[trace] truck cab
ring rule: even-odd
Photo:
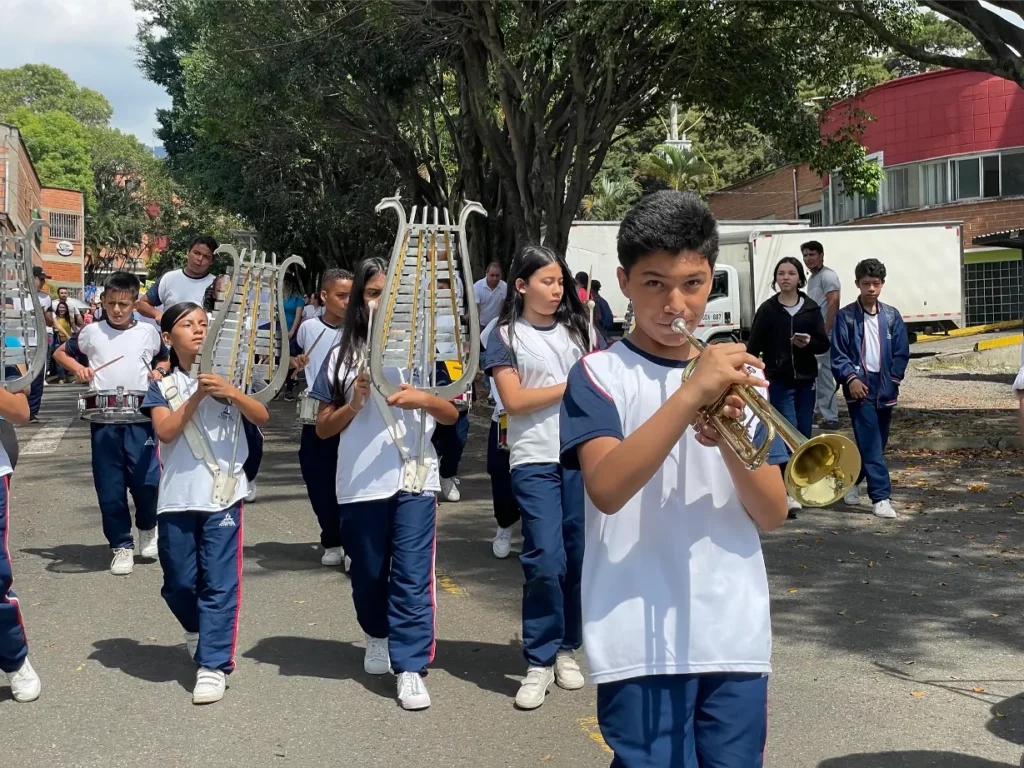
[[[742,340],[743,336],[742,330],[739,276],[737,269],[731,265],[719,263],[715,267],[712,286],[702,320],[697,329],[696,336],[706,343],[717,343],[725,341]]]

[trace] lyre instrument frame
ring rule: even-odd
[[[199,372],[204,374],[217,373],[257,401],[267,405],[280,390],[288,375],[290,354],[283,301],[284,283],[287,270],[292,265],[305,266],[302,258],[292,255],[278,265],[275,254],[260,252],[242,250],[241,255],[232,245],[221,245],[215,253],[228,255],[232,259],[233,267],[221,304],[216,307],[216,316],[200,349]],[[256,363],[256,355],[267,356],[266,367],[269,374],[265,388],[253,390],[253,376],[256,368],[265,365]],[[226,361],[217,348],[221,341],[231,343],[231,349]],[[269,291],[270,307],[262,307],[261,300],[264,289]],[[260,325],[264,320],[269,320],[265,338]],[[230,339],[221,335],[224,330],[234,330]],[[225,323],[235,323],[234,327],[225,329]],[[280,361],[274,361],[279,353]]]
[[[726,446],[736,454],[748,469],[756,469],[767,459],[772,441],[778,435],[792,452],[784,476],[784,483],[790,496],[806,506],[823,507],[838,501],[857,481],[861,468],[861,456],[855,443],[841,434],[827,433],[808,438],[801,434],[754,386],[733,386],[728,388],[715,403],[701,408],[700,413],[720,434]],[[722,412],[725,399],[731,395],[738,396],[766,429],[766,438],[760,446],[755,445],[749,433],[749,423],[727,417]],[[684,336],[693,349],[699,353],[707,346],[688,329],[684,320],[679,317],[671,322],[671,330]],[[683,374],[684,382],[693,374],[700,354],[685,367]]]
[[[43,371],[47,356],[46,327],[45,315],[34,284],[32,273],[33,262],[32,253],[36,236],[41,232],[43,221],[36,218],[22,236],[0,235],[0,282],[2,297],[0,304],[0,333],[4,337],[0,342],[0,384],[8,392],[23,392]],[[19,368],[24,365],[25,371],[14,378],[8,379],[5,374],[8,368]],[[7,305],[11,298],[19,298],[19,309]],[[8,346],[8,338],[18,341],[22,346]],[[36,345],[30,346],[30,334],[34,330]]]

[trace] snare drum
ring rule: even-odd
[[[141,391],[126,390],[121,386],[114,390],[90,391],[79,398],[78,409],[80,418],[93,423],[108,424],[142,423],[150,421],[149,417],[139,412],[146,393]]]
[[[297,423],[304,425],[314,425],[316,422],[320,404],[318,400],[308,397],[308,392],[302,392],[297,399]]]

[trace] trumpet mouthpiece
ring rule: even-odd
[[[673,331],[680,334],[688,334],[688,329],[685,322],[682,318],[677,318],[672,321],[670,326]]]

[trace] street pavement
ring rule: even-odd
[[[554,687],[541,710],[517,712],[511,704],[525,666],[519,650],[521,571],[515,556],[499,562],[489,552],[494,529],[484,464],[487,411],[476,409],[462,473],[462,502],[440,505],[437,547],[437,654],[427,682],[434,705],[426,712],[406,713],[395,704],[393,677],[369,677],[362,672],[362,636],[353,614],[347,576],[320,565],[316,526],[299,475],[293,404],[273,403],[258,499],[245,509],[243,593],[237,667],[222,703],[198,708],[189,701],[195,670],[184,649],[180,629],[161,599],[159,563],[139,560],[131,577],[112,577],[93,490],[87,425],[73,419],[78,387],[47,386],[42,424],[20,429],[22,455],[12,487],[10,548],[34,664],[44,680],[41,700],[20,706],[0,684],[0,766],[277,766],[340,763],[362,766],[607,766],[612,758],[597,731],[594,688],[569,693]],[[893,524],[841,506],[832,511],[810,510],[763,540],[773,593],[775,644],[766,765],[787,768],[990,768],[1019,765],[1024,737],[1024,662],[1020,655],[1024,572],[1024,481],[1019,452],[941,462],[918,456],[896,457],[910,512]]]

